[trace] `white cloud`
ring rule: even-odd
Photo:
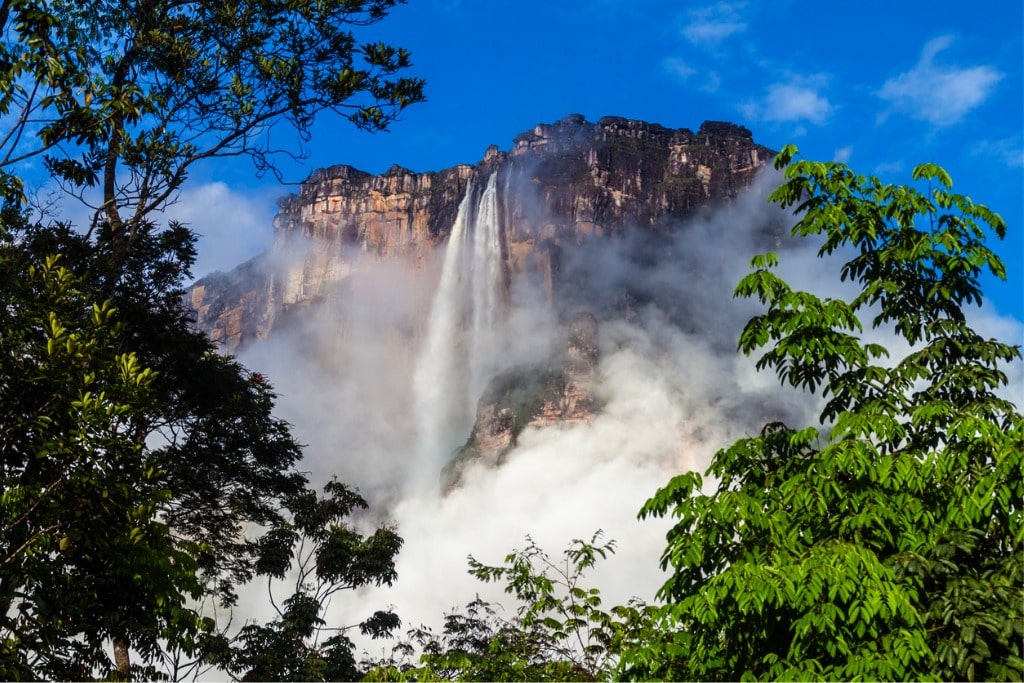
[[[890,103],[891,109],[940,127],[956,124],[988,98],[997,82],[1003,78],[1003,74],[989,66],[960,67],[936,65],[935,57],[952,44],[952,36],[941,36],[928,42],[924,47],[920,59],[914,68],[886,81],[877,95]]]
[[[995,158],[1010,168],[1024,168],[1024,146],[1022,146],[1022,139],[1020,135],[994,140],[984,140],[975,144],[972,150],[973,154]]]
[[[193,272],[198,278],[216,270],[227,271],[268,249],[273,241],[272,219],[273,215],[273,202],[264,197],[254,196],[234,190],[221,181],[186,187],[176,202],[164,211],[166,218],[179,221],[199,235],[198,256]]]
[[[689,78],[697,73],[697,70],[679,58],[673,57],[663,60],[663,67],[666,72],[680,79],[681,81],[686,82]]]
[[[872,169],[873,174],[882,178],[903,173],[906,167],[904,160],[896,160],[894,161],[877,163]]]
[[[680,58],[671,57],[663,60],[662,65],[665,72],[674,78],[685,84],[689,84],[691,80],[696,81],[697,90],[709,93],[717,92],[721,79],[715,71],[701,71]]]
[[[853,146],[845,146],[834,151],[833,160],[842,163],[847,163],[851,157],[853,152]]]
[[[273,217],[276,210],[274,200],[280,196],[279,191],[273,196],[235,190],[220,181],[203,184],[187,184],[175,201],[152,217],[161,226],[170,220],[177,220],[198,235],[197,259],[192,269],[193,276],[200,278],[216,270],[228,271],[270,248],[274,238]],[[82,232],[88,230],[102,201],[101,193],[95,188],[85,188],[82,201],[61,191],[51,182],[34,191],[33,202],[50,216],[67,222]]]
[[[739,11],[745,7],[747,3],[738,3],[720,2],[716,4],[689,11],[690,22],[681,30],[683,35],[691,44],[703,46],[716,46],[728,37],[745,31],[748,25],[742,19]]]
[[[741,32],[747,27],[743,22],[712,21],[710,22],[695,22],[688,25],[683,31],[685,37],[692,43],[703,44],[711,43],[716,44],[731,35]]]
[[[716,72],[708,72],[706,76],[706,82],[698,88],[703,92],[712,93],[717,91],[721,83],[721,79]]]
[[[796,79],[788,83],[777,83],[770,86],[761,100],[748,102],[740,105],[740,111],[749,118],[769,122],[796,122],[805,121],[818,125],[826,123],[833,110],[833,105],[819,92],[820,77],[812,79]]]

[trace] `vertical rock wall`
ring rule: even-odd
[[[576,114],[554,124],[542,124],[515,137],[513,147],[505,153],[492,146],[476,166],[462,165],[436,172],[418,173],[396,166],[376,177],[343,164],[315,171],[297,193],[283,198],[274,225],[277,235],[273,251],[228,273],[217,273],[195,284],[186,303],[196,311],[197,325],[231,352],[250,340],[262,338],[286,321],[291,310],[315,304],[344,290],[345,283],[374,261],[393,260],[410,269],[422,269],[430,253],[447,238],[469,181],[498,173],[504,259],[511,278],[528,271],[538,274],[550,299],[557,296],[559,252],[592,236],[617,236],[633,229],[655,231],[679,228],[679,219],[704,206],[729,199],[751,184],[758,170],[774,153],[754,143],[749,130],[729,123],[706,122],[695,132],[610,116],[591,124]]]

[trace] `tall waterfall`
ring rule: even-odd
[[[504,287],[497,194],[497,173],[491,175],[482,194],[477,193],[471,180],[459,208],[446,250],[438,288],[432,303],[425,340],[416,365],[413,384],[418,430],[416,485],[436,487],[438,473],[451,452],[467,439],[475,417],[476,403],[496,367],[496,349],[500,339],[500,324],[503,314],[502,292]]]
[[[503,282],[496,181],[497,174],[493,173],[490,177],[478,207],[473,234],[473,258],[468,264],[470,271],[470,291],[472,295],[472,307],[470,314],[472,335],[469,346],[470,375],[469,380],[469,409],[474,412],[476,403],[485,387],[494,362],[492,351],[497,341],[495,335],[502,313],[501,290]]]

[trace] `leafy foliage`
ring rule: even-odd
[[[505,591],[515,596],[519,605],[514,619],[501,618],[494,606],[478,598],[467,605],[464,613],[454,612],[445,616],[443,631],[439,636],[426,626],[409,631],[410,640],[399,644],[390,660],[377,662],[367,680],[439,680],[514,681],[603,680],[610,675],[624,646],[643,642],[647,635],[649,608],[638,601],[603,611],[599,589],[583,587],[584,572],[614,551],[614,542],[600,543],[600,531],[587,542],[577,538],[556,562],[527,536],[527,548],[508,554],[502,566],[487,566],[470,557],[470,573],[486,582],[505,581]],[[409,657],[419,650],[421,667],[409,664]]]
[[[215,3],[192,0],[5,0],[0,3],[0,114],[10,127],[0,138],[0,196],[5,202],[0,237],[0,314],[3,318],[0,393],[3,559],[0,569],[0,672],[11,677],[153,676],[152,662],[184,653],[201,657],[212,625],[184,605],[192,598],[216,598],[231,605],[236,586],[267,570],[267,541],[287,533],[311,494],[296,465],[302,453],[285,423],[272,416],[274,391],[263,377],[218,354],[209,340],[191,329],[180,302],[195,254],[195,236],[181,224],[154,224],[152,214],[174,200],[194,163],[219,156],[250,155],[260,171],[273,170],[275,125],[288,123],[304,141],[317,112],[338,111],[359,128],[382,131],[407,106],[423,99],[421,80],[400,76],[411,64],[406,50],[356,38],[402,0],[249,0]],[[63,225],[30,225],[13,205],[23,200],[22,164],[39,156],[52,176],[83,201],[99,188],[95,217],[84,236]],[[387,577],[389,547],[397,551],[397,536],[377,549],[346,547],[335,535],[324,544],[338,554],[320,567],[331,582],[354,585],[368,576]],[[385,564],[349,567],[350,575],[331,576],[328,568],[345,566],[345,548],[366,563],[372,557]],[[113,641],[116,673],[100,648]],[[128,651],[138,652],[147,667],[131,666]]]
[[[0,567],[4,604],[28,616],[3,624],[5,667],[11,676],[85,678],[111,670],[103,643],[115,637],[141,656],[144,667],[122,668],[121,674],[151,677],[162,660],[181,673],[184,660],[196,665],[219,643],[209,635],[215,626],[184,606],[187,599],[214,598],[231,605],[237,586],[259,575],[281,575],[292,562],[291,543],[303,535],[318,547],[316,572],[324,584],[312,594],[320,604],[334,590],[394,579],[393,557],[402,541],[385,529],[364,540],[339,522],[365,501],[339,484],[329,485],[329,498],[320,502],[295,467],[302,454],[285,423],[272,416],[274,394],[267,380],[219,354],[204,334],[191,330],[181,306],[181,279],[193,254],[193,236],[184,228],[146,235],[130,253],[113,299],[117,311],[115,327],[111,303],[93,305],[109,251],[93,250],[86,238],[63,228],[29,226],[10,207],[3,262],[5,324],[2,395],[5,498],[1,501],[9,556],[34,529],[41,529],[30,550]],[[60,477],[85,476],[82,457],[106,472],[100,493],[80,494],[116,521],[91,513],[78,523],[81,506],[57,495],[68,487],[46,488]],[[139,554],[146,546],[132,536],[132,552],[110,550],[127,522],[148,532],[160,561]],[[121,374],[123,355],[146,380],[125,400],[107,386]],[[83,555],[58,547],[63,536],[51,536],[79,524],[86,527],[69,538],[83,537]],[[90,356],[53,355],[52,349],[78,348],[86,337]],[[70,403],[91,390],[88,414]],[[102,315],[105,327],[93,328],[92,315]],[[335,649],[340,653],[351,645],[342,636]],[[113,445],[101,447],[92,434],[100,434]],[[368,626],[381,631],[388,621],[379,619]],[[64,253],[58,260],[36,254]],[[18,521],[29,508],[34,515]]]
[[[668,603],[659,611],[657,638],[623,656],[625,676],[682,679],[944,679],[951,680],[1020,679],[1024,674],[1021,644],[1024,633],[1024,527],[1022,523],[1024,428],[1021,414],[997,392],[1008,383],[1001,366],[1020,357],[1020,348],[980,336],[967,323],[962,307],[982,302],[978,278],[984,268],[1002,278],[1004,265],[984,243],[988,230],[1002,237],[1006,225],[995,212],[951,191],[951,178],[931,163],[915,168],[913,179],[930,184],[927,191],[856,175],[844,165],[792,160],[796,148],[786,147],[775,162],[787,179],[771,198],[799,215],[793,235],[821,237],[820,256],[845,255],[839,274],[860,288],[850,302],[794,291],[771,270],[779,261],[773,253],[757,257],[735,294],[758,297],[768,310],[746,324],[739,347],[748,354],[764,349],[757,367],[773,369],[783,383],[825,396],[820,426],[796,430],[777,423],[716,453],[707,475],[718,481],[711,495],[703,494],[704,479],[694,472],[677,476],[645,504],[641,514],[676,518],[661,564],[674,572],[658,594]],[[887,350],[860,338],[864,312],[911,345],[905,357],[883,364]]]
[[[125,324],[109,301],[95,302],[84,283],[54,255],[32,263],[20,250],[0,248],[0,278],[6,283],[0,313],[0,413],[4,418],[0,437],[0,563],[0,637],[3,643],[0,673],[6,679],[37,677],[84,679],[96,672],[109,673],[110,663],[102,649],[107,638],[119,638],[151,660],[164,638],[193,651],[197,635],[209,625],[184,604],[202,593],[197,561],[200,542],[175,538],[160,513],[172,496],[168,475],[136,439],[155,403],[157,377],[126,344]],[[136,675],[153,675],[143,668]]]
[[[340,113],[361,129],[382,130],[407,106],[423,99],[422,80],[397,75],[412,65],[408,51],[377,41],[358,42],[355,32],[380,21],[401,0],[347,0],[343,2],[252,0],[212,3],[199,0],[9,0],[0,5],[4,41],[0,45],[0,114],[15,124],[0,144],[0,169],[8,169],[40,153],[50,173],[74,192],[97,184],[102,191],[96,223],[106,222],[120,261],[126,248],[141,233],[155,227],[145,219],[176,196],[192,165],[206,158],[251,155],[260,171],[271,169],[278,150],[271,134],[276,124],[284,122],[306,139],[315,116],[325,110]],[[7,174],[11,190],[21,185]]]
[[[397,578],[393,562],[403,542],[391,528],[381,526],[366,538],[344,521],[355,511],[368,507],[366,502],[357,492],[334,480],[325,487],[326,496],[321,498],[311,491],[290,501],[292,520],[261,537],[258,569],[270,579],[286,579],[294,566],[294,591],[280,606],[274,605],[279,617],[266,625],[247,624],[233,640],[223,636],[211,637],[206,645],[207,658],[243,680],[353,680],[362,676],[353,654],[354,645],[344,632],[355,627],[327,628],[322,615],[332,595],[339,591],[371,585],[391,585]],[[376,638],[388,637],[401,623],[391,611],[379,611],[357,625],[363,634]],[[324,631],[336,633],[321,640]]]

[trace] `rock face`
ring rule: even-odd
[[[490,382],[478,405],[476,420],[470,437],[445,468],[442,477],[446,490],[459,485],[465,468],[472,462],[494,467],[501,464],[506,454],[516,446],[519,435],[528,427],[546,427],[556,424],[588,424],[600,409],[600,402],[593,392],[594,377],[599,360],[598,319],[591,312],[580,312],[573,316],[568,325],[568,339],[565,354],[550,361],[546,366],[513,368],[499,375]]]
[[[554,124],[539,125],[515,137],[513,147],[505,153],[492,145],[476,166],[462,165],[436,172],[418,173],[396,166],[376,177],[348,166],[335,166],[314,172],[297,193],[280,200],[275,225],[277,236],[273,251],[226,274],[217,273],[195,284],[186,303],[195,311],[198,326],[229,351],[268,335],[293,309],[311,306],[344,290],[344,282],[375,261],[407,262],[409,268],[422,268],[429,254],[448,237],[468,185],[482,186],[488,176],[498,172],[504,269],[510,279],[529,271],[543,281],[549,302],[559,297],[565,283],[560,267],[563,249],[593,237],[621,235],[634,228],[655,234],[701,207],[731,198],[751,183],[758,169],[774,154],[754,141],[749,130],[729,123],[706,122],[695,132],[610,116],[591,124],[576,114]]]

